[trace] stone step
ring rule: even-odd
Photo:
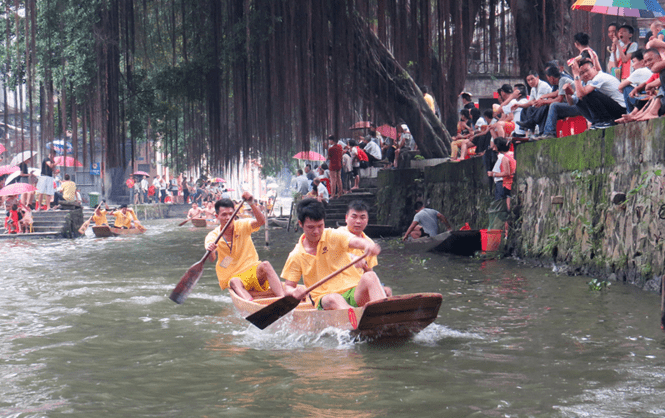
[[[58,238],[62,237],[61,232],[38,232],[23,234],[6,234],[4,228],[0,228],[0,239],[28,239],[51,238]]]

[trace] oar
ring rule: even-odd
[[[178,224],[178,226],[183,226],[183,225],[191,220],[191,218],[189,218],[184,221]]]
[[[89,219],[80,227],[78,231],[81,235],[85,234],[86,231],[97,209],[101,206],[102,202],[100,202],[93,212],[93,213]]]
[[[170,299],[179,304],[181,304],[185,301],[189,294],[200,278],[202,274],[204,264],[211,252],[212,251],[207,250],[203,258],[189,268],[178,283],[170,295]],[[243,207],[245,200],[243,199],[234,212],[221,231],[214,244],[217,244],[241,208]]]
[[[300,304],[300,300],[290,295],[287,295],[273,303],[248,316],[246,319],[259,328],[264,329],[295,308]],[[313,285],[309,287],[305,290],[305,296],[313,290],[322,285],[367,256],[370,252],[365,252],[363,255],[358,257],[343,267],[332,273]]]

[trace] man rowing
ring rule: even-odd
[[[197,203],[193,202],[190,209],[189,210],[187,215],[187,219],[199,218],[203,218],[203,212],[201,208],[199,208]]]
[[[140,224],[136,215],[132,209],[128,209],[127,204],[122,204],[119,208],[119,210],[114,211],[111,215],[115,217],[114,227],[123,229],[140,228]]]
[[[105,201],[103,201],[105,208],[106,209],[102,209],[100,204],[98,205],[93,214],[92,219],[94,222],[96,226],[108,226],[107,216],[106,215],[109,208]]]
[[[298,222],[304,232],[293,250],[289,255],[281,275],[286,281],[287,292],[297,299],[302,299],[305,295],[305,289],[296,287],[302,276],[305,286],[310,286],[349,263],[352,259],[348,252],[354,249],[368,251],[370,256],[377,256],[381,250],[379,246],[370,241],[339,230],[325,228],[325,209],[322,203],[315,199],[304,199],[298,205],[297,210]],[[371,301],[385,299],[386,293],[376,273],[370,270],[361,274],[357,268],[348,268],[326,283],[313,290],[310,295],[313,304],[320,310],[347,309],[351,307],[361,307]]]
[[[346,225],[338,227],[338,229],[351,234],[355,236],[369,241],[374,244],[373,240],[363,232],[367,226],[369,219],[369,207],[363,200],[354,200],[349,205],[345,217]],[[375,256],[369,256],[360,262],[360,270],[361,274],[370,271],[378,264],[378,258]],[[349,252],[354,256],[361,256],[364,252],[359,249],[353,249]],[[392,296],[392,289],[384,285],[384,289],[388,297]]]
[[[217,258],[216,271],[220,287],[223,290],[229,287],[243,299],[250,300],[260,296],[274,295],[279,297],[284,296],[284,290],[278,276],[268,261],[260,261],[251,237],[252,233],[258,231],[265,222],[263,214],[249,192],[244,192],[243,197],[251,208],[254,218],[232,220],[219,241],[215,243],[222,229],[231,218],[235,210],[234,202],[229,199],[220,199],[215,204],[215,210],[220,226],[216,228],[207,235],[205,241],[205,248],[210,251],[213,261]]]

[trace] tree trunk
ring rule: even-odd
[[[357,60],[362,61],[365,66],[357,66],[364,69],[362,76],[366,84],[367,90],[378,97],[382,97],[385,91],[390,91],[393,103],[378,101],[377,106],[382,108],[387,115],[394,113],[405,121],[408,125],[422,155],[426,158],[442,158],[450,156],[450,135],[439,119],[434,114],[427,105],[419,88],[404,68],[402,68],[373,32],[371,32],[362,18],[357,15],[348,15],[352,22],[354,41],[356,48]]]

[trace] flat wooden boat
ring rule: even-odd
[[[107,237],[123,235],[136,235],[144,233],[146,231],[136,228],[125,229],[121,228],[117,228],[109,226],[93,226],[92,228],[94,233],[96,237]]]
[[[417,293],[391,297],[384,300],[371,302],[361,308],[351,308],[347,310],[317,310],[309,301],[303,302],[287,316],[279,320],[287,323],[290,328],[300,331],[317,333],[329,327],[337,328],[351,331],[351,335],[358,338],[375,340],[379,339],[410,338],[426,327],[436,319],[442,302],[442,295],[437,293]],[[229,289],[235,307],[245,316],[252,314],[269,304],[278,301],[278,297],[260,298],[250,301],[240,298],[233,290]]]
[[[458,231],[448,231],[437,235],[433,237],[427,237],[411,240],[405,242],[405,248],[415,252],[427,252],[427,251],[448,253],[465,256],[469,256],[473,255],[478,251],[482,251],[481,236],[480,230],[460,230]]]
[[[286,228],[287,226],[289,221],[289,217],[268,217],[267,220],[267,225],[269,226]]]
[[[203,218],[192,218],[192,223],[195,227],[206,228],[213,228],[220,225],[218,224],[220,223],[209,221]]]

